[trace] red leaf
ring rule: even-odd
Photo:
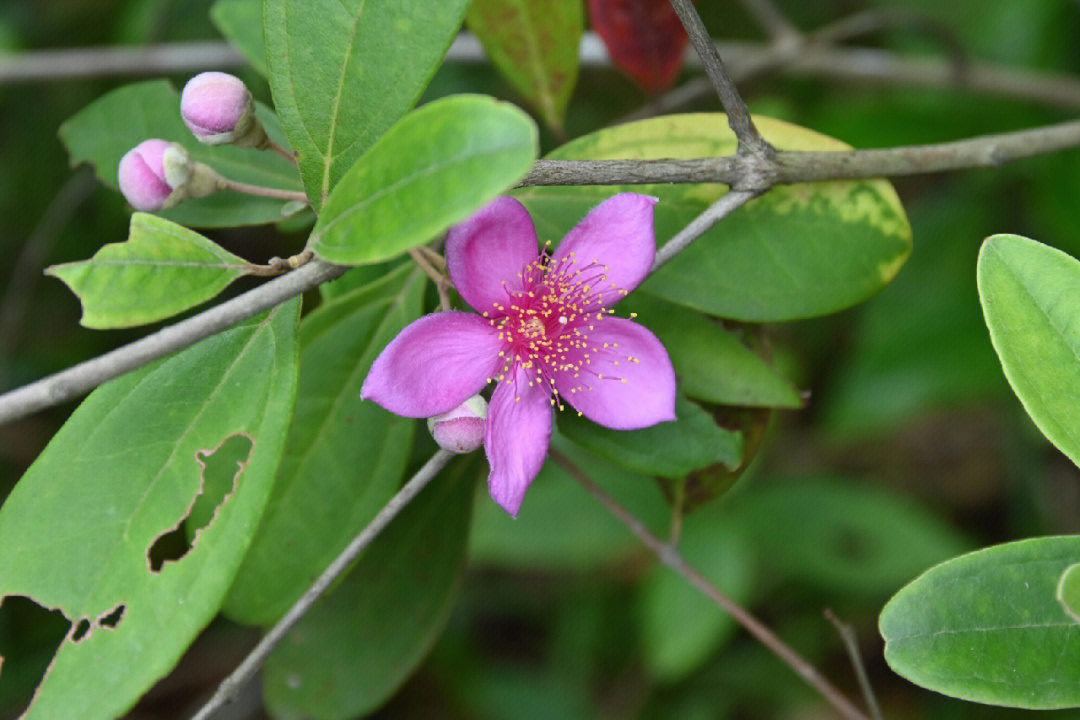
[[[669,0],[588,0],[592,26],[604,42],[616,66],[649,91],[658,93],[671,87],[682,68],[688,37]]]

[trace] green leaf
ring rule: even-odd
[[[263,0],[264,30],[272,93],[287,134],[296,152],[305,189],[318,211],[335,185],[368,148],[416,103],[443,58],[461,24],[469,0],[395,0],[391,2],[367,2],[363,0]]]
[[[134,326],[167,318],[212,298],[238,277],[243,276],[249,266],[244,260],[226,251],[204,237],[175,223],[145,213],[135,213],[131,220],[128,242],[105,245],[89,260],[53,266],[44,271],[64,281],[79,298],[83,307],[82,325],[91,328],[113,328]]]
[[[352,268],[341,278],[319,286],[319,291],[323,299],[327,301],[337,298],[387,275],[403,262],[411,262],[410,258],[404,257],[395,260],[376,264],[359,266]]]
[[[193,159],[207,164],[229,179],[261,186],[292,190],[301,189],[296,169],[285,159],[272,152],[226,146],[209,147],[198,142],[181,120],[179,95],[168,81],[156,80],[124,86],[101,97],[62,124],[59,133],[73,164],[91,163],[100,181],[117,190],[117,172],[120,158],[145,139],[158,138],[182,144],[188,149]],[[202,227],[242,226],[274,222],[281,219],[284,201],[227,191],[222,191],[205,198],[187,200],[159,215],[184,225]],[[287,145],[274,113],[260,103],[256,112],[274,141]]]
[[[977,277],[981,303],[992,342],[1010,384],[1029,415],[1045,436],[1075,463],[1080,464],[1080,310],[1076,307],[1080,296],[1080,262],[1060,251],[1029,239],[1013,235],[995,235],[985,241],[979,256]]]
[[[409,114],[381,138],[343,178],[325,204],[312,236],[314,251],[328,261],[345,264],[367,264],[387,260],[428,241],[508,189],[528,172],[538,152],[537,128],[530,118],[515,106],[483,96],[459,95],[434,101]]]
[[[898,592],[883,609],[878,624],[885,643],[885,659],[893,670],[916,684],[947,695],[983,703],[1034,709],[1080,707],[1080,627],[1055,600],[1055,591],[1062,573],[1080,558],[1080,536],[1038,538],[1005,544],[963,555],[932,568]]]
[[[750,407],[800,408],[804,404],[798,391],[766,362],[742,343],[736,335],[700,313],[641,292],[630,294],[619,306],[638,314],[638,320],[656,334],[667,348],[678,377],[680,389],[689,397],[712,403]]]
[[[349,720],[369,714],[385,702],[409,676],[435,643],[449,615],[463,571],[479,458],[475,456],[459,460],[412,501],[367,550],[343,582],[313,608],[268,659],[264,672],[263,694],[268,708],[277,720]]]
[[[579,416],[569,409],[557,415],[560,432],[575,443],[634,472],[670,478],[681,478],[695,470],[719,463],[733,470],[740,465],[742,458],[742,434],[719,427],[708,413],[695,404],[679,396],[676,411],[677,420],[634,431],[621,431],[608,429]]]
[[[296,394],[296,328],[300,300],[294,300],[263,316],[224,331],[180,353],[101,386],[83,402],[20,481],[0,511],[0,596],[26,595],[45,607],[59,609],[72,623],[26,717],[34,720],[52,718],[110,719],[123,715],[154,682],[169,672],[192,641],[217,612],[251,540],[270,493]],[[250,449],[226,497],[186,553],[176,560],[158,556],[159,541],[174,535],[202,492],[204,464],[227,442],[240,437]]]
[[[226,39],[235,46],[249,63],[264,77],[269,74],[267,62],[266,48],[263,37],[263,0],[216,0],[210,11],[210,17],[213,23]]]
[[[231,618],[250,624],[271,624],[298,599],[316,577],[396,491],[410,457],[415,422],[392,414],[360,398],[360,388],[375,357],[405,325],[420,316],[425,277],[408,264],[385,278],[326,303],[304,319],[300,331],[300,374],[297,406],[274,491],[257,535],[230,592],[225,608]]]
[[[643,284],[647,293],[714,315],[746,321],[772,322],[824,315],[857,304],[882,288],[896,275],[911,250],[911,232],[901,204],[890,184],[877,179],[776,187],[723,220]],[[622,125],[579,138],[549,154],[549,159],[694,158],[734,154],[737,143],[723,114],[690,114],[669,116]],[[542,239],[558,241],[595,205],[616,193],[631,191],[657,196],[656,225],[658,242],[665,242],[725,192],[722,185],[703,184],[599,187],[529,187],[514,193],[531,211]],[[754,119],[765,138],[784,150],[839,150],[848,148],[837,140],[779,121],[761,117]]]
[[[947,524],[905,498],[871,485],[811,477],[751,489],[730,505],[731,514],[744,524],[761,556],[784,575],[840,596],[876,596],[887,594],[925,568],[968,549],[969,544]]]
[[[663,565],[657,565],[646,578],[639,591],[638,621],[640,626],[642,651],[652,676],[663,682],[677,682],[695,670],[732,636],[738,627],[734,620],[685,578]],[[687,518],[678,549],[689,564],[737,602],[744,604],[750,602],[753,578],[753,555],[751,546],[739,528],[713,509]]]
[[[517,568],[552,570],[581,570],[624,559],[641,546],[635,537],[559,465],[549,458],[529,489],[518,517],[514,518],[492,502],[485,487],[479,499],[470,544],[471,559],[475,563]],[[670,516],[663,498],[652,478],[630,472],[589,454],[555,433],[551,445],[564,453],[594,481],[615,497],[655,532],[663,533]]]
[[[579,64],[580,42],[584,27],[583,3],[578,0],[472,0],[466,19],[469,29],[476,34],[495,66],[538,111],[549,126],[561,131],[567,107],[577,79]]]
[[[1065,610],[1075,621],[1080,622],[1080,563],[1067,568],[1061,576],[1057,589],[1057,599]]]

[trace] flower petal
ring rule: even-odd
[[[449,231],[446,242],[446,256],[450,277],[461,296],[477,311],[499,315],[493,304],[506,304],[507,289],[520,292],[523,288],[521,274],[527,265],[537,260],[539,252],[536,231],[530,215],[523,205],[514,198],[500,197],[479,211],[469,219]]]
[[[656,247],[654,224],[654,207],[658,198],[632,193],[621,193],[610,198],[591,210],[582,221],[569,232],[553,253],[551,266],[590,274],[590,266],[595,269],[595,274],[603,274],[606,278],[593,284],[596,298],[589,308],[610,307],[635,288],[646,278],[655,259]]]
[[[675,373],[666,349],[655,335],[639,324],[625,319],[608,316],[597,322],[588,335],[587,350],[590,355],[588,365],[583,357],[568,359],[582,368],[580,372],[562,371],[555,373],[555,385],[561,396],[585,416],[597,423],[613,429],[627,430],[644,428],[662,422],[675,420],[676,386]]]
[[[527,489],[542,468],[548,449],[552,428],[552,407],[547,389],[537,382],[530,387],[530,375],[519,366],[514,369],[513,375],[500,382],[493,394],[489,409],[485,443],[485,451],[490,465],[489,490],[492,498],[512,516],[517,516]]]
[[[371,400],[393,413],[407,417],[429,417],[448,412],[481,390],[500,367],[501,361],[498,355],[502,345],[497,332],[488,322],[474,314],[448,310],[424,316],[406,327],[382,352],[374,362],[361,391],[361,398]]]

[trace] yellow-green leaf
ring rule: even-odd
[[[748,321],[781,321],[829,314],[857,303],[881,289],[896,275],[911,250],[911,230],[894,188],[884,180],[857,180],[776,187],[724,219],[644,283],[643,291],[714,315]],[[610,128],[579,138],[549,154],[548,159],[687,159],[734,154],[737,144],[723,114],[689,114],[662,117]],[[681,185],[558,187],[529,187],[514,193],[531,210],[542,240],[559,241],[592,207],[615,193],[631,191],[657,195],[656,226],[658,243],[664,243],[725,192],[724,186],[712,184]],[[847,145],[813,131],[760,116],[756,121],[763,136],[783,150],[844,150]]]
[[[116,328],[145,324],[169,317],[212,298],[233,281],[247,272],[248,263],[195,232],[164,219],[143,213],[135,213],[131,220],[129,238],[126,242],[105,245],[91,259],[49,267],[45,272],[64,281],[79,298],[83,307],[82,325],[91,328]]]

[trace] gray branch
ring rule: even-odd
[[[742,4],[746,9],[773,39],[782,39],[786,37],[795,36],[800,34],[798,29],[775,5],[771,0],[742,0]]]
[[[341,276],[348,268],[314,260],[296,270],[212,308],[127,345],[15,390],[0,395],[0,424],[79,397],[105,382],[183,349],[323,283]]]
[[[727,114],[729,124],[738,139],[739,151],[766,157],[772,152],[771,146],[763,139],[752,121],[749,110],[730,77],[713,40],[707,31],[691,0],[670,0],[672,6],[683,25]]]
[[[674,236],[658,251],[650,273],[654,272],[675,257],[722,219],[761,193],[755,191],[741,190],[734,190],[723,195],[709,207],[688,224],[678,233]]]
[[[1080,146],[1080,120],[1055,125],[952,142],[882,149],[819,152],[779,151],[767,163],[753,162],[739,155],[685,160],[539,160],[520,185],[629,185],[675,183],[719,183],[747,189],[760,189],[774,185],[831,180],[902,176],[965,169],[996,167],[1014,161]]]
[[[881,85],[907,85],[963,88],[982,93],[1013,97],[1067,109],[1080,109],[1080,82],[1067,76],[1018,70],[994,64],[969,62],[960,73],[949,59],[907,58],[885,50],[810,45],[785,62],[783,72],[795,75],[870,82]],[[87,48],[0,53],[0,84],[114,76],[155,76],[215,69],[234,69],[245,64],[241,55],[225,42],[201,42],[128,47]],[[773,65],[777,52],[786,50],[769,43],[723,42],[717,46],[736,78],[743,76],[747,69]],[[463,33],[455,40],[446,58],[451,63],[485,63],[487,59],[476,37]],[[661,112],[669,112],[713,91],[710,81],[691,80],[658,106]],[[588,67],[610,67],[610,59],[598,36],[587,32],[581,41],[581,65]],[[689,66],[699,65],[698,57],[692,54],[687,59]]]
[[[756,195],[774,185],[829,180],[909,175],[968,168],[995,167],[1011,161],[1080,146],[1080,120],[1047,127],[942,144],[839,152],[780,152],[763,163],[752,155],[688,160],[539,161],[521,185],[624,185],[660,183],[723,183]],[[81,396],[106,381],[189,346],[202,339],[345,273],[345,268],[316,260],[245,294],[128,345],[0,396],[0,424]]]
[[[271,653],[333,583],[347,571],[352,564],[400,511],[437,475],[454,455],[448,451],[440,450],[399,490],[371,521],[330,564],[319,578],[268,632],[242,662],[219,686],[208,702],[193,716],[193,720],[208,720],[231,701],[255,675]]]

